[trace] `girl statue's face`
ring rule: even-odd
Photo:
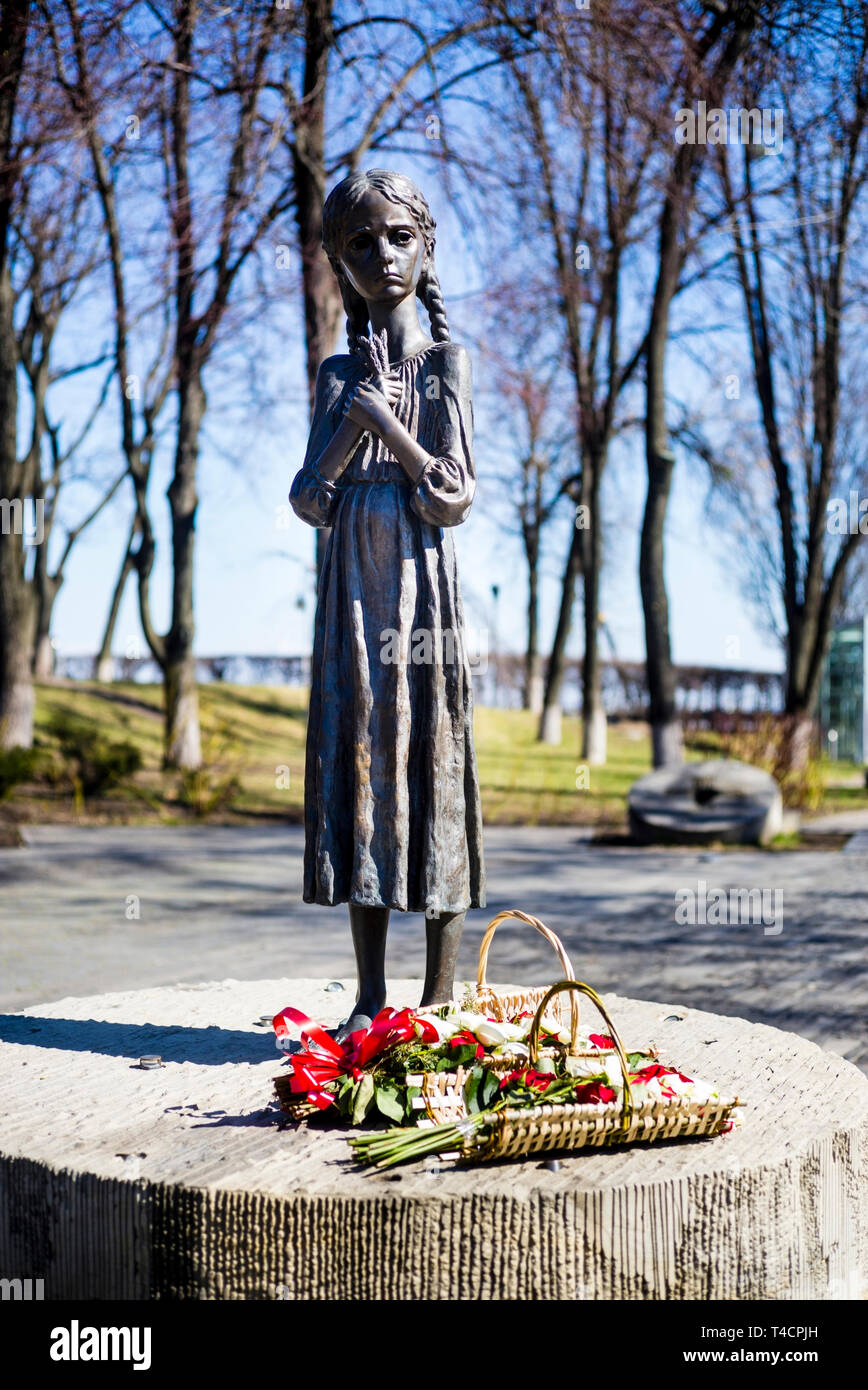
[[[424,238],[408,209],[401,204],[392,203],[376,189],[369,188],[350,215],[344,235],[340,259],[348,280],[367,303],[396,304],[414,293],[424,266],[426,255]]]

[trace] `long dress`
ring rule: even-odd
[[[304,462],[291,486],[290,501],[297,515],[312,526],[332,526],[318,585],[306,751],[303,901],[329,905],[345,902],[438,914],[485,906],[482,818],[473,733],[472,681],[465,642],[463,611],[451,528],[466,520],[475,491],[470,359],[464,348],[450,343],[434,343],[390,366],[404,386],[394,412],[430,457],[415,485],[378,437],[365,431],[343,473],[334,484],[321,477],[314,464],[340,423],[346,395],[367,371],[355,355],[337,355],[322,363],[317,378],[313,421]]]

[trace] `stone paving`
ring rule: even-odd
[[[868,1069],[868,852],[855,836],[845,852],[651,849],[595,845],[570,827],[492,827],[485,830],[488,905],[469,914],[459,967],[463,978],[475,974],[476,950],[485,925],[498,911],[515,906],[540,917],[563,937],[578,975],[598,989],[731,1015],[799,1033]],[[331,909],[301,903],[302,827],[260,828],[26,827],[26,848],[0,850],[0,1009],[11,1011],[61,998],[174,983],[353,974],[346,905]],[[558,973],[547,946],[528,927],[505,922],[491,951],[491,978],[545,983]],[[422,915],[393,913],[387,967],[391,976],[414,977],[423,973],[424,935]],[[712,890],[766,890],[768,909],[779,908],[778,919],[710,923]],[[697,903],[697,924],[677,920],[685,917],[688,895]]]

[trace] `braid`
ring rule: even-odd
[[[443,297],[433,262],[436,225],[424,196],[412,181],[402,174],[385,170],[368,170],[349,175],[332,189],[324,204],[322,222],[322,244],[339,282],[342,299],[347,316],[347,336],[351,354],[359,355],[361,351],[357,344],[358,337],[365,337],[369,322],[366,304],[347,281],[340,263],[340,253],[344,230],[354,207],[369,188],[374,188],[392,202],[405,206],[413,216],[425,243],[427,254],[427,266],[420,277],[416,290],[417,296],[429,314],[432,336],[436,342],[451,341]]]
[[[340,268],[331,262],[338,280],[343,304],[346,312],[346,325],[349,350],[351,354],[358,354],[357,340],[358,336],[365,336],[369,321],[367,307],[365,301],[351,286]]]
[[[438,342],[449,342],[451,338],[443,297],[433,262],[433,246],[429,255],[428,269],[423,273],[417,285],[416,294],[428,312],[430,320],[432,337]]]

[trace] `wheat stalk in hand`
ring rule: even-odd
[[[371,333],[370,336],[360,334],[356,336],[356,345],[369,379],[385,397],[391,407],[396,405],[401,396],[403,388],[400,380],[392,370],[389,362],[387,333],[384,328],[380,333]],[[361,383],[357,383],[349,393],[345,402],[342,417],[346,416]]]
[[[370,336],[362,335],[357,335],[357,344],[368,371],[373,376],[384,376],[389,374],[390,368],[388,353],[388,341],[386,331],[384,328],[379,334],[373,332]]]

